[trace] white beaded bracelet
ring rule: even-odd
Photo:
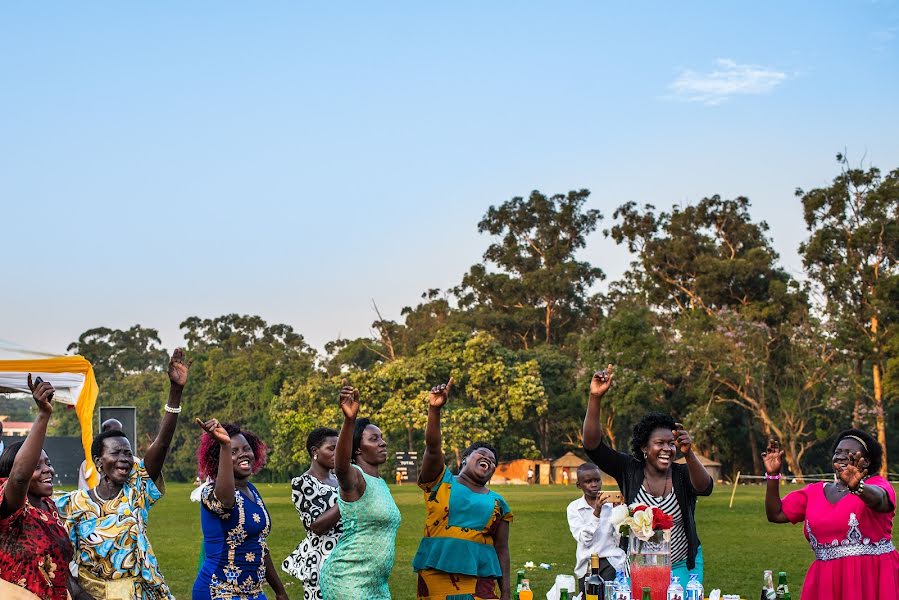
[[[177,414],[181,412],[182,408],[180,406],[178,407],[170,407],[167,403],[164,407],[165,411],[173,414]]]

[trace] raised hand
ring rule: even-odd
[[[851,490],[856,490],[861,482],[868,476],[868,472],[867,468],[869,464],[860,452],[852,453],[850,452],[848,458],[849,463],[845,465],[838,463],[833,463],[839,479]]]
[[[172,384],[176,386],[184,387],[187,382],[189,370],[193,361],[185,362],[185,357],[183,349],[177,347],[173,353],[167,369],[167,373]]]
[[[220,444],[230,444],[230,437],[227,431],[220,423],[217,419],[211,419],[204,422],[200,418],[195,418],[195,423]]]
[[[675,428],[672,432],[679,450],[680,450],[681,454],[686,455],[692,450],[692,439],[689,433],[687,432],[682,423],[675,423]]]
[[[349,385],[346,379],[343,379],[342,386],[339,396],[339,401],[340,407],[346,418],[351,419],[355,419],[359,411],[360,406],[359,393],[356,389]]]
[[[27,379],[28,386],[32,393],[33,398],[40,412],[48,416],[52,414],[53,410],[51,401],[55,391],[51,384],[42,380],[36,385],[32,379],[32,374],[29,373]]]
[[[784,452],[780,447],[778,440],[772,438],[769,441],[766,451],[762,455],[766,473],[770,475],[776,475],[780,474]]]
[[[454,380],[451,376],[449,380],[446,384],[441,384],[432,388],[429,394],[428,401],[430,407],[438,408],[442,408],[447,402],[450,390]]]
[[[611,386],[613,377],[613,369],[610,363],[605,370],[595,372],[591,380],[590,387],[590,396],[603,396]]]

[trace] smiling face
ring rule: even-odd
[[[860,470],[867,467],[869,463],[866,453],[862,444],[856,440],[848,437],[841,440],[835,449],[832,459],[836,471],[848,465],[850,453],[854,454],[859,453],[859,458],[857,465]]]
[[[336,447],[338,438],[335,435],[324,439],[318,447],[314,449],[314,456],[316,456],[316,462],[325,469],[329,470],[333,470],[335,466]]]
[[[593,500],[597,497],[601,489],[601,474],[599,468],[593,468],[580,471],[578,471],[577,487],[582,490],[586,498]]]
[[[231,446],[231,454],[235,479],[248,479],[253,473],[253,469],[255,462],[255,455],[252,447],[242,433],[238,434],[230,438]]]
[[[464,474],[472,480],[481,485],[486,485],[492,477],[496,469],[497,465],[496,457],[493,452],[486,448],[477,448],[468,455],[465,460],[459,475]]]
[[[100,457],[95,458],[97,469],[107,477],[113,484],[122,485],[127,481],[134,464],[134,459],[130,444],[126,437],[114,437],[103,440],[103,451]]]
[[[387,459],[387,443],[378,427],[370,424],[363,431],[357,455],[358,459],[372,465],[379,465],[385,463]]]
[[[657,428],[652,432],[646,446],[642,447],[646,455],[646,463],[658,471],[665,471],[669,469],[674,460],[677,448],[672,430],[664,428]]]
[[[40,458],[30,481],[28,491],[29,494],[37,497],[48,497],[53,495],[53,479],[55,472],[46,453],[42,450]]]

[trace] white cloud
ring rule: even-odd
[[[756,65],[739,64],[729,59],[717,59],[716,68],[710,72],[698,72],[691,70],[684,70],[668,87],[672,93],[671,98],[711,105],[721,104],[735,95],[756,95],[768,93],[787,79],[786,73],[767,67]]]

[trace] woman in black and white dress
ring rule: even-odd
[[[325,559],[334,548],[341,533],[340,513],[337,505],[338,483],[333,473],[338,431],[328,428],[318,428],[309,433],[306,446],[312,460],[309,470],[292,480],[292,498],[307,533],[306,537],[282,563],[282,569],[303,582],[304,600],[321,600],[319,573]]]

